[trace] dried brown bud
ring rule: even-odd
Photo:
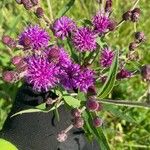
[[[43,8],[39,7],[37,8],[35,13],[38,18],[39,18],[43,17],[44,13],[44,12]]]
[[[141,68],[141,74],[143,78],[144,79],[148,81],[150,81],[150,64],[148,64],[144,66]]]
[[[133,42],[129,44],[129,50],[131,51],[135,50],[138,46],[138,44],[134,42]]]
[[[126,20],[131,20],[131,15],[132,15],[131,11],[128,11],[124,13],[122,17],[123,20],[128,21]]]
[[[135,35],[135,39],[139,41],[137,42],[144,42],[146,40],[144,32],[136,32]]]

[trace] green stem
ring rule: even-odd
[[[47,0],[48,7],[50,16],[51,23],[53,20],[53,16],[51,4],[50,0]]]
[[[102,103],[113,104],[123,106],[136,107],[141,107],[150,108],[150,104],[146,103],[135,102],[122,100],[113,100],[103,99],[99,101]]]

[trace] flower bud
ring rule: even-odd
[[[110,31],[114,31],[117,25],[117,22],[115,21],[111,21],[109,25],[108,24],[108,28]]]
[[[61,131],[57,136],[57,140],[60,142],[64,142],[68,137],[66,133],[63,131]]]
[[[26,3],[23,4],[25,9],[28,10],[30,10],[33,6],[33,4],[29,1],[30,2]]]
[[[101,111],[103,108],[101,103],[99,103],[99,105],[96,111]]]
[[[135,39],[136,39],[140,42],[144,42],[146,38],[145,39],[145,35],[144,32],[136,32],[135,35]]]
[[[93,126],[96,127],[100,127],[101,126],[103,122],[99,117],[95,117],[93,120]]]
[[[107,0],[106,3],[105,8],[105,12],[111,12],[112,10],[112,0]]]
[[[131,77],[132,73],[131,75],[131,71],[130,73],[129,71],[125,69],[121,69],[118,73],[117,75],[117,79],[122,79]]]
[[[126,21],[131,19],[131,15],[132,15],[131,11],[128,11],[124,13],[122,17],[122,19]]]
[[[56,64],[59,60],[60,52],[58,48],[53,47],[49,52],[48,56],[49,60],[55,62]]]
[[[74,108],[76,109],[72,109],[71,113],[73,117],[81,117],[81,113],[80,109]]]
[[[138,46],[138,44],[134,42],[133,42],[129,44],[129,50],[131,51],[135,50]]]
[[[38,0],[31,0],[31,1],[33,5],[34,6],[38,5]]]
[[[18,56],[14,56],[11,60],[11,61],[14,66],[18,66],[16,65],[20,64],[21,60],[22,62],[22,57]]]
[[[3,72],[3,73],[2,77],[5,82],[12,83],[15,81],[16,73],[15,71],[7,71]]]
[[[10,36],[6,35],[5,34],[2,38],[2,42],[6,45],[9,45],[12,40],[12,38]]]
[[[78,128],[82,128],[84,124],[84,120],[80,117],[76,117],[73,119],[73,123],[74,127]]]
[[[90,86],[87,91],[87,95],[89,96],[93,96],[97,94],[96,91],[96,89],[94,85],[92,86]]]
[[[39,18],[43,17],[44,13],[44,12],[43,8],[39,7],[37,8],[35,13],[38,18]]]
[[[98,107],[99,107],[99,103],[95,100],[94,99],[91,99],[87,100],[86,106],[89,111],[97,111]]]
[[[31,2],[28,0],[21,0],[21,2],[24,6],[25,5],[29,3]]]
[[[139,8],[135,8],[131,13],[132,13],[131,17],[131,21],[136,22],[139,20],[141,11]]]
[[[141,68],[141,74],[143,78],[144,79],[148,81],[150,81],[150,65],[148,64],[144,66]]]
[[[26,48],[24,49],[29,49],[31,44],[31,41],[29,37],[24,37],[22,43],[20,44]]]

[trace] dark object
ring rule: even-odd
[[[112,10],[112,0],[107,0],[105,6],[105,12],[111,12]]]
[[[136,32],[135,35],[135,39],[139,41],[137,42],[144,42],[146,38],[145,39],[145,35],[144,32]]]
[[[140,17],[141,11],[139,8],[135,8],[134,10],[132,10],[131,14],[132,13],[131,17],[131,21],[136,22],[138,21]]]
[[[37,8],[35,13],[38,18],[42,18],[44,14],[44,12],[43,8],[39,7]]]
[[[131,11],[128,11],[124,13],[122,17],[122,19],[126,21],[131,19]]]
[[[18,92],[18,93],[11,112],[6,121],[4,125],[4,127],[0,134],[0,138],[3,138],[11,142],[17,146],[19,150],[99,150],[98,144],[94,141],[93,143],[89,143],[86,139],[83,130],[79,129],[73,129],[68,133],[68,137],[66,141],[61,143],[57,141],[57,134],[68,127],[72,122],[71,121],[71,115],[69,111],[63,106],[62,106],[58,109],[60,117],[60,121],[58,122],[55,116],[55,112],[43,113],[31,113],[19,115],[14,117],[10,118],[11,115],[19,111],[26,109],[33,108],[33,107],[42,103],[45,102],[48,97],[51,97],[52,99],[56,99],[57,95],[51,92],[44,92],[40,93],[33,91],[30,85],[24,85]]]
[[[139,45],[135,42],[133,42],[129,44],[129,50],[131,51],[135,50],[138,46]]]
[[[148,81],[150,81],[150,64],[148,64],[144,66],[141,68],[141,74],[143,78],[144,79]]]

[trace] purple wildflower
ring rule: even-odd
[[[38,90],[36,91],[41,91],[43,90],[48,91],[48,89],[54,87],[57,82],[58,84],[58,78],[56,77],[58,74],[59,70],[53,63],[49,63],[48,60],[43,57],[37,56],[31,56],[26,59],[26,60],[28,68],[26,75],[26,79],[28,83],[33,85],[33,89]]]
[[[25,31],[21,33],[19,40],[19,44],[25,47],[25,49],[30,48],[32,48],[34,50],[38,50],[42,48],[44,48],[48,46],[48,41],[49,43],[50,38],[48,34],[45,30],[41,28],[37,25],[33,26],[29,26],[29,27],[25,29]]]
[[[82,28],[78,28],[74,33],[72,39],[75,46],[77,50],[82,51],[80,52],[89,51],[94,51],[96,48],[96,36],[94,32],[90,29],[86,27],[80,27]]]
[[[87,93],[89,87],[93,85],[94,83],[94,72],[91,70],[87,68],[81,68],[80,71],[79,76],[77,80],[77,85],[81,92],[82,91],[84,92]]]
[[[63,86],[65,89],[70,90],[77,89],[77,83],[80,71],[80,66],[77,64],[73,64],[72,62],[72,64],[68,66],[63,68],[63,70],[61,70],[60,77],[59,76],[60,82]]]
[[[95,29],[96,33],[99,33],[101,35],[105,33],[105,31],[106,33],[109,28],[111,21],[108,15],[106,15],[102,12],[98,12],[93,18],[92,20],[94,27],[94,31]]]
[[[55,21],[52,28],[54,32],[54,35],[58,38],[64,39],[64,38],[69,36],[69,33],[73,31],[76,27],[75,23],[69,18],[66,16],[64,16],[60,18]]]
[[[117,77],[117,79],[122,79],[131,77],[132,73],[131,75],[131,72],[123,68],[118,72]]]
[[[109,67],[112,63],[114,55],[113,51],[111,50],[109,49],[111,48],[104,48],[101,54],[100,63],[102,67]]]

